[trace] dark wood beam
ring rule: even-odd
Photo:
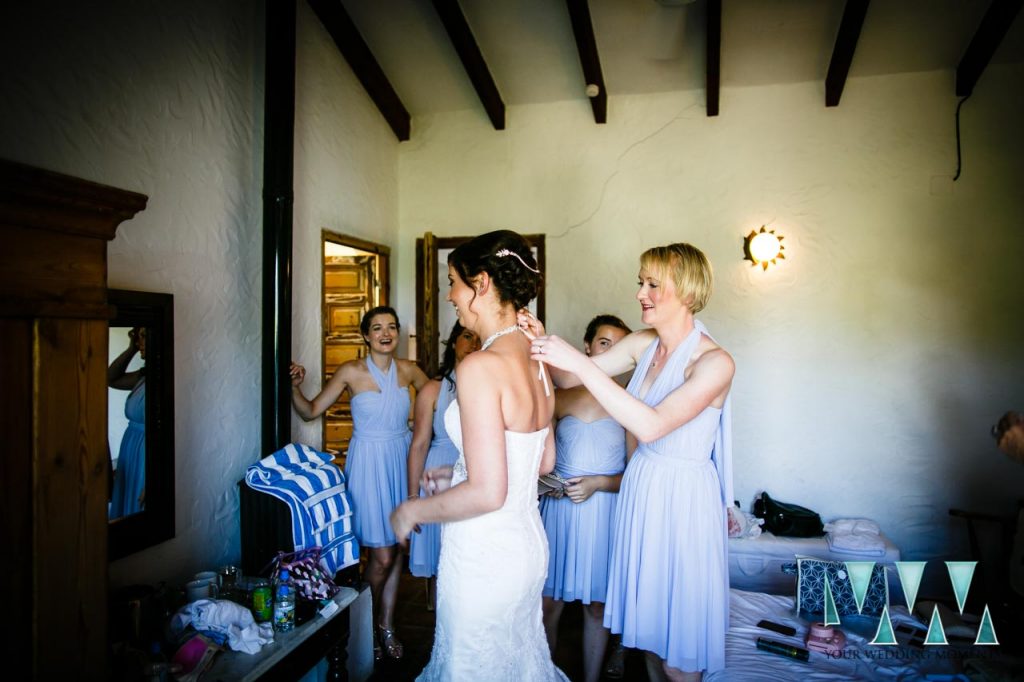
[[[956,74],[956,96],[965,97],[971,94],[978,80],[1013,22],[1024,0],[993,0],[959,63]]]
[[[590,98],[596,124],[606,123],[607,115],[607,95],[589,9],[588,0],[567,0],[567,6],[584,76],[587,96]]]
[[[273,452],[291,442],[291,387],[288,372],[292,354],[291,320],[292,316],[291,275],[293,213],[293,176],[297,0],[268,0],[266,4],[266,39],[263,194],[262,323],[262,429],[260,457]]]
[[[492,124],[496,130],[505,130],[505,105],[464,15],[457,0],[433,0],[433,4],[464,67]]]
[[[707,5],[706,30],[706,110],[707,116],[717,116],[719,112],[721,53],[721,13],[722,7],[721,0],[708,0]]]
[[[869,0],[847,0],[840,25],[826,79],[826,107],[838,106],[842,94],[869,4]]]
[[[310,6],[314,11],[370,97],[392,129],[399,141],[407,141],[410,136],[410,116],[381,68],[343,6],[340,0],[308,0]]]

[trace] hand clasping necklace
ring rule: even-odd
[[[483,343],[480,350],[486,350],[497,338],[514,332],[520,329],[519,325],[514,325],[509,327],[499,330],[487,338]]]

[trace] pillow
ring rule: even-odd
[[[888,583],[885,569],[881,564],[873,562],[840,562],[797,556],[797,570],[798,576],[796,602],[798,614],[816,615],[825,613],[825,584],[827,580],[838,616],[859,614],[875,616],[880,615],[888,603]],[[847,563],[851,564],[854,571],[866,568],[868,564],[874,564],[868,578],[862,608],[858,611],[853,583]]]

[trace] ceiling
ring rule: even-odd
[[[708,0],[590,0],[589,7],[600,66],[608,96],[705,89]],[[581,63],[566,0],[457,0],[462,13],[505,106],[587,98]],[[724,0],[721,4],[720,84],[722,88],[826,80],[848,0]],[[410,116],[483,107],[440,17],[437,0],[342,0],[342,5]],[[990,5],[990,0],[861,0],[867,7],[848,71],[849,78],[917,71],[956,70]],[[1018,12],[991,58],[991,63],[1024,62],[1024,12]],[[995,0],[1020,7],[1019,0]]]

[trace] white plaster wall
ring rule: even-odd
[[[4,104],[0,156],[149,195],[148,208],[120,227],[108,250],[109,284],[114,287],[174,294],[175,348],[176,538],[111,564],[111,585],[174,579],[239,558],[236,482],[257,454],[259,435],[261,167],[262,111],[262,8],[252,3],[187,1],[170,4],[153,2],[47,3],[23,10],[23,16],[5,23],[0,58],[5,65],[0,97]]]
[[[321,230],[325,229],[388,246],[395,256],[398,233],[398,141],[350,69],[327,32],[306,3],[299,2],[297,37],[295,164],[295,199],[293,219],[293,356],[308,369],[303,389],[310,398],[320,390],[322,370],[322,271]],[[292,439],[320,448],[322,444],[322,419],[304,422],[292,412]],[[392,274],[414,260],[391,260]]]
[[[609,311],[639,325],[635,288],[638,254],[647,246],[689,240],[705,251],[716,269],[716,291],[702,317],[738,362],[734,387],[736,496],[746,508],[758,490],[817,509],[826,518],[854,515],[876,518],[909,558],[943,557],[963,544],[965,530],[946,516],[950,506],[1009,513],[1024,486],[1024,469],[998,454],[987,432],[1005,409],[1024,407],[1024,318],[1020,315],[1024,154],[1019,114],[1024,104],[1024,68],[991,65],[962,112],[964,175],[955,183],[953,73],[935,72],[850,80],[838,108],[824,108],[822,83],[726,89],[719,117],[707,118],[700,91],[609,98],[609,124],[596,126],[586,102],[511,107],[505,132],[494,132],[474,111],[418,118],[414,138],[400,150],[400,259],[411,263],[414,238],[429,230],[440,236],[469,235],[502,227],[547,234],[548,329],[579,341],[589,317]],[[787,261],[766,273],[741,260],[742,236],[765,223],[785,236]],[[400,312],[411,325],[415,296],[412,267],[396,270]]]

